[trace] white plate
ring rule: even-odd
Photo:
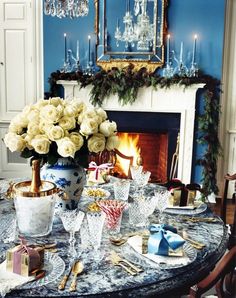
[[[150,260],[158,265],[158,267],[162,268],[163,269],[174,269],[183,267],[188,265],[194,261],[196,259],[197,255],[197,251],[187,242],[183,245],[184,255],[185,256],[180,257],[166,256],[156,255],[148,253],[149,254],[142,254],[142,237],[138,236],[134,236],[130,238],[129,238],[127,242],[139,255],[147,260]]]
[[[85,188],[82,194],[83,197],[91,199],[107,199],[111,194],[110,192],[102,188],[92,187],[87,187],[89,188]],[[92,189],[91,190],[101,191],[104,195],[102,196],[97,196],[89,194],[88,195],[88,190]]]
[[[197,207],[193,208],[186,208],[186,206],[180,207],[169,207],[164,210],[165,213],[172,214],[176,215],[174,214],[180,215],[178,214],[185,215],[194,215],[202,213],[206,211],[207,207],[208,206],[204,203],[203,203]]]
[[[55,282],[63,273],[65,270],[65,264],[61,257],[55,253],[45,252],[44,259],[44,265],[43,270],[47,271],[46,272],[45,276],[42,278],[31,282],[24,285],[19,288],[21,289],[28,289],[35,288],[41,286],[43,286],[51,282]]]

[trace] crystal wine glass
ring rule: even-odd
[[[94,249],[94,255],[93,260],[94,258],[95,262],[99,262],[102,257],[101,253],[99,250],[99,249],[101,245],[102,233],[105,219],[105,215],[104,213],[99,211],[98,212],[94,212],[90,211],[92,212],[87,212],[86,216],[87,218],[89,235],[90,237],[90,242]]]
[[[170,191],[169,191],[164,187],[160,187],[154,190],[154,196],[156,197],[157,201],[157,208],[159,211],[159,220],[161,223],[162,219],[162,215],[164,210],[168,207],[169,199],[170,195],[171,195]]]
[[[80,228],[84,217],[84,212],[75,210],[65,210],[60,213],[60,217],[62,221],[64,227],[66,231],[70,233],[69,244],[70,244],[69,251],[70,255],[73,257],[77,256],[76,255],[75,243],[76,241],[75,236],[75,232],[79,231]]]

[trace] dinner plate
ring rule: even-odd
[[[134,250],[135,252],[139,254],[139,257],[144,258],[146,261],[155,263],[156,265],[162,269],[172,269],[181,268],[190,264],[195,261],[195,260],[197,256],[197,252],[187,241],[183,246],[184,255],[180,257],[174,256],[166,256],[150,254],[150,253],[146,254],[142,254],[142,237],[138,236],[135,236],[130,238],[127,242]]]
[[[87,187],[89,188],[85,188],[82,194],[83,197],[90,199],[106,199],[112,194],[109,191],[102,188],[96,187]]]
[[[28,289],[35,288],[46,285],[47,284],[51,282],[55,282],[63,273],[65,270],[65,264],[61,257],[57,254],[48,252],[45,252],[44,257],[44,265],[43,270],[47,271],[46,272],[45,276],[42,278],[23,285],[18,288],[23,289]]]
[[[164,211],[165,213],[177,215],[181,214],[182,215],[194,215],[202,213],[206,211],[207,207],[208,206],[204,203],[203,203],[197,207],[193,209],[187,208],[185,206],[183,207],[167,207]]]

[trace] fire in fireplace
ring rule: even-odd
[[[118,148],[119,152],[120,152],[126,156],[133,156],[133,163],[134,165],[142,163],[144,170],[151,172],[151,181],[160,182],[165,182],[167,179],[168,141],[168,137],[167,133],[134,133],[120,132],[119,134],[120,144]],[[129,172],[129,167],[130,163],[129,160],[123,159],[118,154],[117,159],[114,171],[116,173],[121,177],[127,177]]]

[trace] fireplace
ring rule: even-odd
[[[120,105],[119,101],[116,95],[111,96],[103,103],[103,108],[111,113],[114,112],[123,115],[123,113],[135,113],[134,118],[129,118],[125,127],[122,127],[118,122],[119,130],[122,132],[142,132],[147,133],[146,131],[142,131],[144,123],[148,122],[150,118],[142,118],[146,115],[142,115],[141,119],[137,120],[137,116],[140,113],[144,113],[149,115],[156,114],[163,115],[168,118],[173,114],[178,114],[179,120],[179,127],[174,129],[175,132],[174,141],[169,141],[169,135],[172,135],[172,129],[168,133],[168,151],[169,152],[171,145],[175,149],[177,135],[179,130],[179,152],[177,178],[183,181],[183,183],[191,183],[193,147],[194,135],[195,113],[196,94],[197,90],[204,87],[204,84],[196,84],[188,87],[177,85],[171,86],[171,88],[164,88],[156,90],[151,87],[145,88],[140,88],[136,101],[131,105]],[[64,98],[71,98],[76,97],[84,101],[89,105],[91,86],[87,86],[86,88],[80,88],[77,81],[59,81],[56,83],[64,85]],[[139,123],[138,128],[133,129],[132,127],[135,123]],[[161,127],[157,132],[165,132],[166,128],[164,126],[162,131]],[[165,121],[165,125],[173,121]],[[158,119],[157,123],[162,123],[162,121]],[[172,156],[172,154],[168,153],[168,158]],[[112,115],[110,118],[116,120]],[[168,164],[167,166],[167,174],[168,172]],[[123,117],[122,115],[121,120],[122,122]]]
[[[116,121],[118,127],[120,142],[119,151],[125,155],[130,156],[134,156],[134,164],[137,160],[137,157],[141,156],[144,170],[147,170],[151,172],[151,181],[156,182],[166,182],[169,177],[172,157],[176,149],[176,142],[180,127],[180,113],[136,112],[107,111],[109,119]],[[118,158],[118,162],[115,171],[117,171],[119,176],[124,176],[128,174],[128,169],[124,160]]]

